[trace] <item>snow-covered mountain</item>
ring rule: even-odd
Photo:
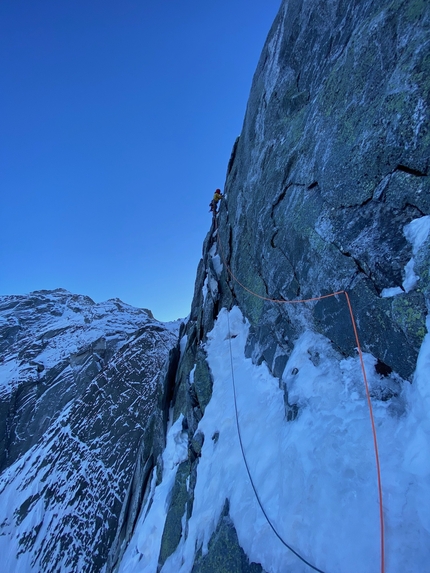
[[[153,448],[153,441],[163,440],[163,421],[153,417],[163,380],[163,368],[170,351],[176,346],[179,323],[165,324],[156,321],[148,311],[131,307],[117,299],[96,305],[89,297],[74,295],[60,289],[55,291],[38,291],[26,296],[0,296],[0,389],[1,427],[0,526],[1,568],[3,572],[58,571],[99,571],[106,560],[140,450]]]

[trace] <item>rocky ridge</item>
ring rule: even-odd
[[[26,296],[4,296],[0,298],[1,361],[0,365],[1,451],[0,501],[2,508],[0,545],[2,549],[4,571],[99,571],[104,564],[116,530],[122,506],[135,468],[139,450],[152,449],[157,440],[163,443],[163,419],[155,417],[160,393],[160,375],[170,352],[174,356],[179,324],[166,325],[155,320],[149,311],[128,306],[117,299],[96,305],[90,298],[60,290],[38,291]]]

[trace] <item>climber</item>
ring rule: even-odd
[[[217,205],[219,201],[223,198],[223,195],[220,189],[216,189],[212,200],[209,205],[214,217],[216,216],[217,210]]]

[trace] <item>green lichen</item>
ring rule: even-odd
[[[159,561],[160,569],[168,557],[176,550],[182,535],[182,519],[185,513],[188,498],[187,485],[187,479],[190,473],[190,465],[188,460],[181,463],[177,471],[169,508],[168,510],[160,548]]]
[[[212,388],[213,384],[211,374],[206,359],[205,353],[200,348],[197,355],[196,368],[194,375],[194,386],[196,391],[197,397],[203,415],[208,404],[212,395]]]
[[[181,379],[177,386],[175,397],[175,402],[173,412],[173,420],[174,422],[178,419],[180,415],[186,413],[187,401],[187,382],[185,379]]]
[[[264,300],[244,290],[241,295],[241,299],[243,300],[247,317],[252,325],[258,325],[264,309]],[[267,296],[264,283],[260,277],[256,274],[254,276],[250,270],[245,275],[243,283],[249,290],[261,296]]]
[[[405,18],[407,22],[412,22],[420,19],[423,15],[428,4],[427,0],[410,0],[407,5],[405,14]]]
[[[430,270],[427,265],[425,268],[420,267],[419,271],[420,281],[420,291],[423,292],[424,296],[428,298],[429,296],[430,298]],[[428,266],[428,261],[427,264]]]
[[[406,295],[396,297],[393,301],[393,318],[408,338],[414,342],[416,346],[422,345],[421,344],[427,331],[426,329],[425,308],[417,303],[416,299],[419,293],[414,293],[414,299],[411,299]]]
[[[247,291],[249,291],[263,297],[267,296],[265,284],[260,275],[256,266],[252,263],[253,259],[253,255],[250,251],[249,245],[255,241],[255,237],[251,235],[251,228],[244,228],[238,247],[238,253],[240,253],[233,265],[232,269],[235,276],[242,286],[235,284],[235,292],[237,297],[242,304],[248,319],[254,325],[258,324],[263,312],[264,306],[264,300]]]
[[[250,562],[239,543],[236,531],[232,522],[228,514],[228,503],[226,503],[216,530],[212,536],[208,546],[208,553],[203,557],[201,550],[198,550],[192,571],[192,573],[264,573],[261,565],[254,562]]]
[[[187,391],[190,372],[194,368],[195,362],[195,351],[194,346],[188,346],[180,362],[176,375],[176,388],[177,388],[174,401],[173,422],[177,420],[181,414],[186,414],[187,406]],[[194,337],[194,332],[189,332],[189,340]]]

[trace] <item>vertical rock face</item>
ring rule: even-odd
[[[284,2],[269,35],[255,75],[242,133],[227,177],[228,209],[223,210],[220,223],[222,242],[230,248],[232,270],[261,295],[279,299],[309,298],[344,289],[349,291],[361,330],[363,346],[407,379],[414,370],[417,353],[424,333],[425,297],[428,292],[428,277],[422,275],[418,291],[404,292],[397,298],[381,298],[384,289],[402,286],[408,261],[412,258],[412,246],[402,231],[410,221],[429,214],[430,204],[428,169],[430,143],[429,124],[429,10],[425,2],[306,1]],[[235,293],[255,329],[254,348],[257,355],[265,352],[266,325],[277,339],[281,338],[270,325],[279,320],[294,338],[293,312],[290,306],[274,307],[260,303],[235,286]],[[312,314],[315,327],[330,337],[343,353],[351,353],[354,345],[347,328],[333,326],[333,315],[344,313],[340,303],[333,300],[317,302]],[[413,307],[413,320],[405,317]]]
[[[158,441],[163,444],[163,421],[154,416],[160,393],[160,379],[165,361],[177,340],[177,325],[169,328],[155,320],[149,311],[130,307],[115,299],[98,305],[89,298],[59,290],[35,292],[28,296],[0,297],[1,362],[0,366],[1,450],[0,503],[2,508],[0,545],[2,549],[2,571],[99,571],[104,564],[117,527],[122,505],[139,456],[152,467],[155,462],[152,455]]]
[[[404,397],[415,370],[418,354],[426,332],[426,317],[429,306],[429,246],[430,185],[428,175],[430,152],[430,4],[421,0],[301,0],[283,1],[269,35],[255,74],[242,131],[232,150],[220,212],[204,243],[190,318],[181,340],[182,348],[172,400],[173,422],[183,416],[182,427],[188,438],[188,458],[180,460],[171,497],[166,497],[167,515],[152,550],[158,554],[155,565],[148,557],[149,541],[130,539],[129,555],[116,570],[127,572],[252,571],[262,571],[260,564],[242,555],[226,505],[208,543],[204,516],[198,531],[195,494],[204,473],[198,473],[206,453],[223,433],[204,434],[205,417],[216,382],[208,365],[207,338],[223,309],[237,305],[250,325],[245,354],[257,365],[264,363],[285,389],[285,421],[294,425],[302,404],[290,403],[287,388],[299,369],[284,370],[302,333],[309,331],[324,336],[336,365],[356,355],[356,343],[344,295],[302,304],[281,304],[285,301],[315,298],[343,290],[349,293],[363,349],[375,381],[371,397],[396,419],[405,411]],[[314,369],[325,359],[309,344],[307,355]],[[149,506],[138,523],[147,537],[146,523],[152,519]],[[298,560],[290,571],[309,571]],[[195,541],[195,555],[190,565],[188,549]],[[224,570],[228,554],[236,556]],[[281,565],[273,565],[273,571],[284,570]],[[227,468],[219,468],[220,481]],[[201,489],[213,487],[213,483],[200,485]],[[416,533],[427,538],[423,528]]]

